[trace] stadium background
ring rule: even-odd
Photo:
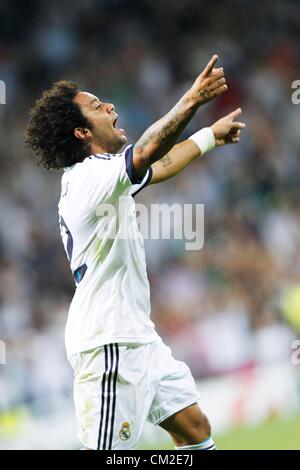
[[[0,79],[6,81],[7,105],[0,105],[0,338],[6,345],[6,365],[0,365],[0,448],[77,448],[72,402],[72,374],[65,357],[63,335],[68,306],[74,289],[72,279],[59,236],[57,214],[60,172],[49,172],[37,167],[34,156],[24,148],[24,129],[29,109],[39,94],[56,79],[67,78],[115,104],[123,127],[128,130],[129,142],[133,142],[147,126],[167,111],[201,70],[212,53],[218,53],[229,84],[229,92],[199,111],[184,136],[208,124],[241,104],[247,126],[239,146],[228,146],[196,162],[171,182],[149,188],[139,196],[139,203],[205,203],[205,246],[200,252],[185,251],[183,243],[177,240],[146,241],[147,260],[152,296],[152,316],[159,331],[176,356],[189,364],[203,394],[203,408],[208,409],[220,448],[300,448],[299,390],[300,366],[292,362],[292,341],[300,337],[300,329],[294,332],[284,320],[288,315],[296,325],[300,307],[299,282],[300,267],[299,196],[300,105],[293,105],[291,83],[300,77],[300,10],[298,1],[227,0],[223,2],[192,0],[80,0],[51,2],[2,0],[0,6]],[[170,446],[170,442],[156,429],[147,428],[141,446],[154,448]]]

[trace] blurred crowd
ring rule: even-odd
[[[189,363],[195,378],[248,368],[258,363],[284,359],[290,357],[293,334],[281,317],[281,299],[290,288],[299,283],[300,267],[299,195],[300,105],[291,104],[292,82],[300,77],[300,9],[297,1],[228,0],[224,2],[195,0],[58,0],[50,2],[2,0],[0,6],[0,79],[6,81],[7,105],[0,106],[0,338],[6,345],[6,365],[0,365],[0,410],[21,402],[32,403],[41,398],[68,393],[72,386],[71,371],[65,357],[63,337],[68,308],[75,287],[59,235],[57,211],[61,172],[44,170],[36,165],[35,156],[24,147],[24,132],[29,110],[42,91],[54,81],[64,78],[78,82],[80,87],[114,103],[120,116],[119,125],[126,129],[130,142],[134,142],[145,128],[168,111],[192,82],[214,52],[218,53],[229,84],[228,93],[202,108],[184,133],[183,138],[241,105],[247,126],[239,144],[218,149],[195,162],[174,180],[147,188],[136,198],[148,206],[152,203],[196,203],[205,205],[205,240],[203,250],[186,251],[181,240],[145,240],[152,301],[152,317],[166,343],[172,347],[175,357]]]

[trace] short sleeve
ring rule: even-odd
[[[132,183],[132,187],[130,191],[131,196],[133,197],[137,194],[145,187],[150,183],[152,176],[152,169],[151,167],[149,168],[144,176],[140,177],[137,176],[133,163],[133,150],[134,146],[132,144],[128,150],[125,157],[126,161],[126,170],[129,177]]]
[[[104,202],[115,202],[117,197],[127,194],[135,195],[144,187],[148,184],[151,178],[151,170],[147,170],[146,174],[141,178],[138,177],[135,171],[132,160],[133,156],[133,145],[129,145],[122,154],[97,154],[86,158],[82,164],[84,166],[81,169],[83,173],[81,180],[90,205],[94,205]]]
[[[147,171],[143,178],[141,182],[137,184],[134,184],[130,190],[130,193],[132,197],[134,197],[143,189],[150,183],[152,176],[152,168],[150,167]]]

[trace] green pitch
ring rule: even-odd
[[[232,449],[235,450],[243,450],[247,449],[254,450],[291,450],[300,449],[300,415],[289,419],[273,419],[257,427],[249,428],[242,428],[220,436],[216,436],[215,441],[218,448],[226,450]]]
[[[285,450],[300,450],[300,414],[288,419],[281,419],[275,418],[263,424],[256,427],[247,428],[243,427],[225,434],[213,436],[217,447],[222,450]],[[172,442],[167,439],[166,440],[158,442],[152,446],[144,446],[141,442],[140,449],[174,449]]]

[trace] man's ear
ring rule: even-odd
[[[90,130],[86,128],[77,127],[74,129],[74,133],[75,137],[79,139],[80,140],[89,140],[92,136]]]

